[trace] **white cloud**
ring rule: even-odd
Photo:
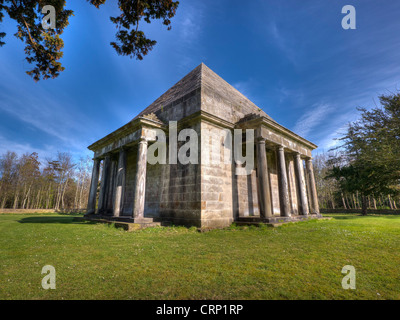
[[[277,25],[276,22],[272,21],[269,25],[268,27],[268,31],[274,40],[278,48],[284,53],[287,58],[293,65],[297,66],[298,64],[296,55],[296,51],[293,46],[289,41],[288,37],[286,37],[282,34]]]
[[[191,5],[182,3],[179,8],[177,12],[177,19],[172,24],[178,24],[177,28],[180,36],[180,40],[185,42],[186,44],[190,44],[196,41],[201,33],[202,27],[203,18],[204,14],[203,13],[204,9],[201,3],[194,2],[190,4]]]
[[[57,151],[51,146],[46,145],[43,149],[33,147],[30,143],[16,143],[15,141],[9,140],[2,136],[0,136],[0,148],[1,152],[0,156],[8,151],[14,152],[19,156],[20,156],[26,153],[32,153],[36,152],[39,156],[39,160],[42,164],[46,164],[46,159],[54,157]]]
[[[58,97],[55,93],[49,92],[39,85],[35,86],[33,90],[26,89],[26,81],[33,81],[29,78],[21,78],[4,66],[0,70],[10,81],[0,84],[0,110],[46,134],[58,140],[58,146],[63,149],[76,150],[86,149],[86,143],[80,138],[90,131],[86,124],[89,122],[85,117],[83,113],[69,105],[64,98]]]
[[[71,152],[74,157],[86,152],[86,148],[89,143],[86,141],[90,131],[88,124],[90,123],[83,113],[69,105],[63,98],[58,97],[55,93],[49,92],[39,85],[34,86],[34,91],[27,89],[26,82],[33,81],[29,78],[19,78],[4,66],[0,70],[9,81],[3,82],[0,86],[0,111],[4,112],[16,119],[23,125],[29,126],[45,134],[50,138],[43,141],[35,141],[30,137],[26,137],[25,142],[19,142],[18,132],[12,133],[16,138],[11,139],[9,134],[0,135],[0,150],[4,152],[8,150],[14,151],[20,155],[27,152],[37,152],[42,160],[48,157],[54,156],[58,150]],[[36,147],[39,145],[44,147]]]
[[[306,136],[316,127],[324,121],[331,111],[332,111],[333,107],[327,104],[320,104],[317,106],[307,111],[304,115],[299,118],[292,131],[301,136]]]

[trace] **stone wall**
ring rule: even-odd
[[[201,120],[201,155],[202,159],[201,168],[201,224],[202,228],[219,227],[224,227],[230,225],[233,221],[235,215],[237,215],[236,177],[233,173],[234,167],[232,163],[229,159],[231,148],[227,131],[223,128]],[[225,156],[229,158],[225,164]],[[204,158],[209,155],[208,161]],[[218,157],[220,163],[218,164]]]
[[[177,164],[162,165],[161,176],[162,176],[160,186],[161,190],[160,209],[160,215],[164,221],[168,221],[175,224],[201,227],[201,214],[200,210],[201,203],[200,168],[200,164],[181,164],[178,160]],[[185,128],[194,129],[198,134],[200,131],[200,123]],[[178,142],[178,150],[185,142]]]
[[[167,165],[161,165],[158,163],[153,165],[148,163],[147,162],[146,183],[145,200],[145,204],[144,213],[145,217],[149,217],[156,218],[160,216],[160,209],[162,185],[163,181],[164,167]]]
[[[276,152],[273,150],[267,150],[267,160],[269,175],[271,191],[271,198],[273,210],[273,214],[279,216],[280,214],[279,192],[278,178],[277,163]]]
[[[124,196],[124,202],[122,215],[132,215],[133,207],[134,192],[135,184],[135,178],[137,162],[137,145],[133,148],[127,150],[126,159],[126,177],[125,181],[126,181]]]
[[[178,121],[193,114],[194,113],[200,111],[200,89],[196,89],[188,94],[173,102],[168,105],[163,106],[163,108],[159,110],[155,113],[158,118],[165,123],[168,124],[169,121]]]
[[[243,176],[236,176],[237,181],[238,185],[238,201],[239,199],[238,208],[240,217],[253,216],[260,215],[258,200],[257,175],[256,170],[252,170],[251,175]]]

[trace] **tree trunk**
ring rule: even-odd
[[[354,195],[353,195],[356,206],[357,209],[361,208],[360,207],[358,197],[358,190],[355,195],[355,198],[354,196]]]
[[[79,186],[80,188],[80,177],[79,175],[78,181],[76,187],[76,189],[74,201],[74,210],[77,210],[78,204],[79,188],[80,190]]]
[[[31,201],[31,197],[28,197],[27,202],[26,209],[30,209]]]
[[[26,187],[25,185],[24,192],[25,193],[24,197],[22,209],[26,209],[28,207],[29,203],[29,198],[32,185],[32,183],[29,187],[27,193],[26,191]]]
[[[349,199],[349,198],[346,194],[345,198],[347,205],[348,208],[351,209],[352,209],[351,202]]]
[[[362,195],[362,215],[365,216],[367,215],[367,197],[364,195]]]
[[[391,210],[395,209],[393,207],[393,206],[390,195],[388,195],[389,205]]]
[[[61,199],[63,212],[65,209],[65,207],[64,198],[67,187],[68,181],[68,177],[67,177],[64,187],[63,191],[62,192]]]
[[[342,200],[344,209],[347,210],[347,208],[345,200],[343,193],[341,193]]]
[[[82,199],[83,191],[85,183],[85,179],[83,179],[82,182],[80,190],[79,201],[79,211],[82,207]]]
[[[47,194],[46,205],[46,209],[49,209],[50,204],[51,188],[51,182],[49,182],[49,186]]]
[[[18,201],[19,193],[20,192],[16,191],[14,199],[13,209],[17,209],[18,205]]]
[[[6,196],[4,196],[0,206],[0,209],[4,209],[6,201]]]

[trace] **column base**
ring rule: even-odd
[[[133,218],[133,221],[131,222],[136,223],[144,224],[147,223],[153,223],[153,218],[150,218],[141,217],[137,218]]]

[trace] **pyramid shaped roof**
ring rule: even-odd
[[[293,141],[299,141],[306,149],[302,149],[303,154],[307,154],[311,155],[311,150],[316,148],[317,146],[284,127],[279,124],[241,93],[205,65],[202,63],[179,81],[139,114],[132,120],[123,126],[91,145],[89,149],[95,151],[97,156],[114,149],[121,145],[125,144],[130,139],[121,138],[132,132],[142,120],[152,121],[152,125],[162,126],[170,121],[178,121],[201,111],[205,114],[211,115],[232,125],[246,126],[250,124],[257,125],[262,122],[272,129],[272,133],[268,133],[271,141],[278,139],[277,143],[284,143],[280,135],[281,134],[290,139],[289,145],[293,147]]]
[[[200,94],[218,98],[219,101],[223,101],[225,108],[220,114],[215,114],[218,116],[229,114],[231,122],[236,122],[248,114],[254,114],[272,119],[268,115],[241,93],[214,72],[203,63],[202,63],[194,69],[157,99],[149,106],[137,115],[134,119],[153,113],[158,117],[165,107],[199,89]],[[203,99],[199,109],[206,109]],[[167,119],[170,120],[178,120],[176,119]],[[207,110],[212,113],[212,110]]]

